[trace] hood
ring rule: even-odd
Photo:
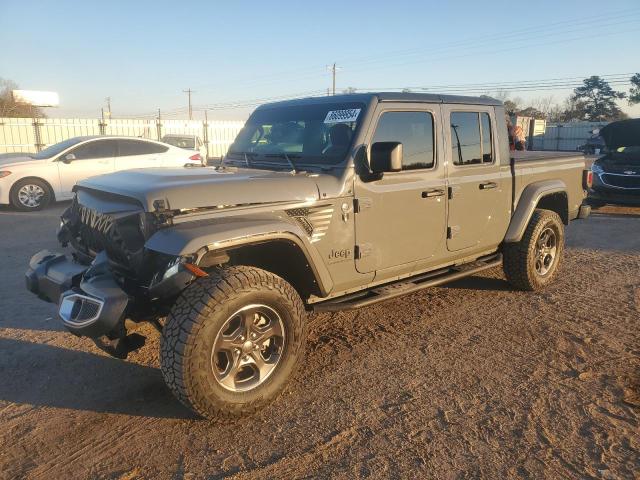
[[[615,150],[620,147],[640,146],[640,119],[630,119],[610,123],[600,130],[600,135],[604,140],[607,147],[610,151]]]
[[[320,196],[315,178],[305,173],[293,174],[287,172],[236,168],[232,166],[218,171],[213,167],[197,168],[189,167],[179,168],[151,168],[122,171],[94,177],[78,182],[77,188],[108,192],[137,199],[147,211],[154,211],[154,200],[163,200],[166,208],[174,210],[221,206],[317,200]]]
[[[22,152],[18,152],[16,153],[8,153],[0,154],[0,164],[2,166],[11,164],[28,162],[39,161],[33,158],[30,153]]]

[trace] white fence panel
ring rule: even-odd
[[[607,122],[571,122],[560,124],[547,124],[544,135],[533,136],[533,150],[547,150],[576,151],[578,147],[582,146],[592,134],[593,130],[601,128],[607,124]]]
[[[36,144],[35,131],[33,124],[33,119],[27,118],[0,118],[0,153],[29,152],[36,152],[35,142]]]
[[[104,133],[107,135],[128,136],[146,138],[157,140],[157,126],[155,120],[134,119],[113,119],[105,121]]]
[[[225,155],[228,149],[235,139],[240,130],[244,127],[244,121],[209,121],[208,127],[209,157],[221,157]]]
[[[100,135],[100,123],[98,119],[57,119],[43,118],[37,120],[40,125],[39,130],[40,134],[40,144],[41,148],[45,148],[49,146],[60,142],[69,138],[80,136],[89,136]]]
[[[224,155],[240,130],[245,124],[241,121],[210,121],[205,132],[204,122],[184,120],[161,120],[159,129],[156,119],[111,119],[103,122],[99,119],[60,119],[0,118],[0,153],[27,152],[37,152],[48,146],[76,136],[107,135],[140,137],[157,140],[166,134],[186,134],[197,135],[204,141],[208,141],[209,157],[220,157]]]

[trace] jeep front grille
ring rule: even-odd
[[[110,260],[125,266],[131,266],[132,255],[144,245],[144,237],[139,227],[139,215],[136,213],[117,219],[108,214],[103,214],[82,205],[78,204],[77,209],[79,222],[78,229],[81,245],[94,254],[105,251]]]

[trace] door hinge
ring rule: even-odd
[[[355,259],[361,259],[371,254],[372,250],[373,250],[372,245],[373,244],[367,243],[363,243],[365,244],[357,245],[355,246],[354,253]]]
[[[448,199],[452,199],[453,197],[453,187],[449,186],[447,189],[448,193]]]
[[[449,226],[451,227],[447,227],[447,239],[451,239],[456,236],[460,233],[460,226]]]
[[[363,210],[367,208],[371,208],[372,204],[372,199],[367,197],[362,197],[354,199],[354,213],[359,213],[363,211]]]

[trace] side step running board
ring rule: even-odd
[[[312,306],[314,312],[330,312],[356,309],[391,299],[427,288],[437,286],[473,275],[484,270],[502,265],[502,254],[494,254],[480,259],[468,264],[437,270],[406,279],[334,299],[318,303]]]

